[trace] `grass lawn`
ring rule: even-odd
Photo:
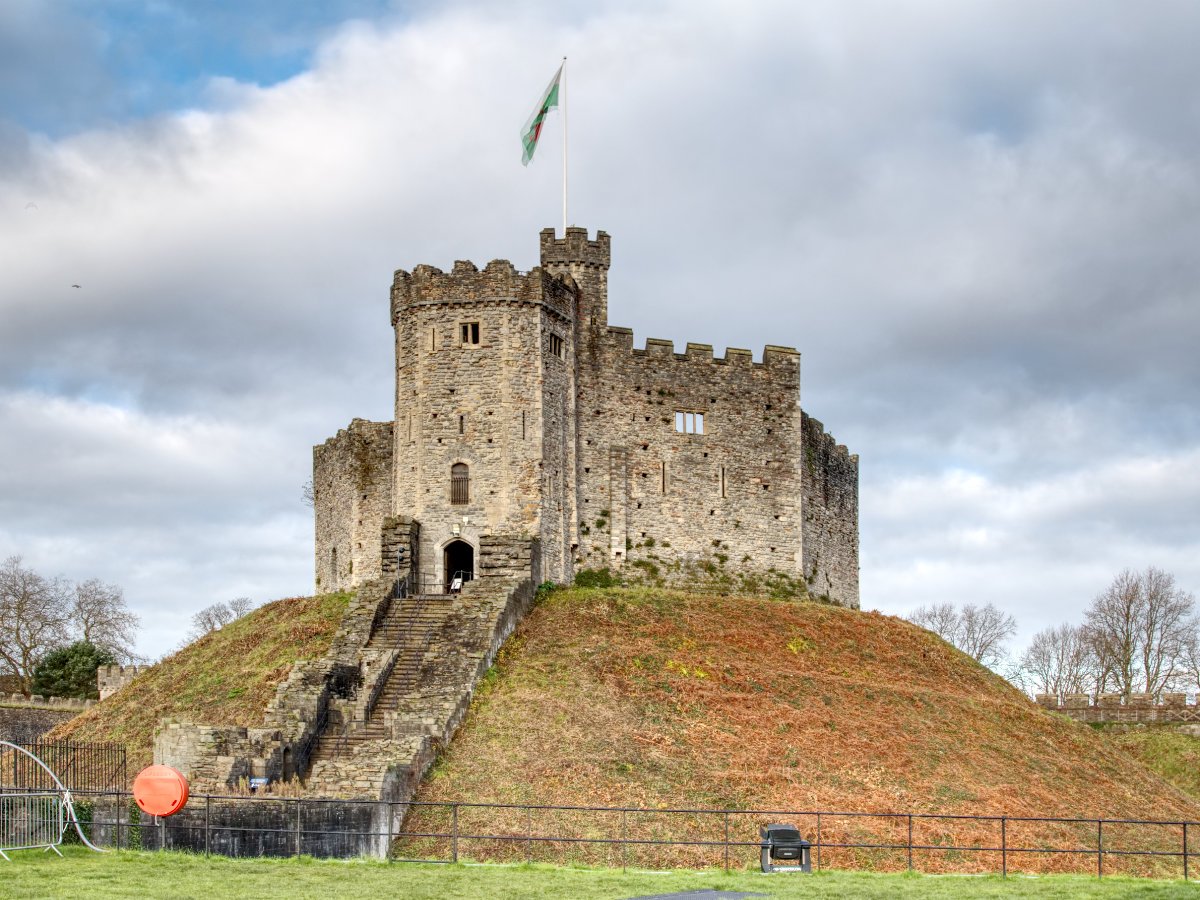
[[[206,858],[183,854],[128,851],[101,855],[79,848],[64,848],[65,859],[38,851],[13,852],[10,864],[0,860],[0,898],[124,898],[133,897],[210,900],[221,898],[277,898],[281,900],[401,897],[411,900],[554,898],[613,900],[682,891],[720,890],[754,892],[775,898],[1012,898],[1200,898],[1200,884],[1137,879],[1054,876],[1037,878],[823,873],[817,875],[704,872],[661,873],[540,866],[495,866],[388,864],[371,861],[339,861]]]

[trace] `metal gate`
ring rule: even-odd
[[[0,774],[31,762],[52,781],[54,787],[42,789],[19,789],[0,792],[0,857],[9,861],[6,851],[28,849],[52,850],[62,856],[58,848],[69,824],[73,824],[80,839],[88,847],[98,852],[106,852],[92,844],[83,831],[74,810],[71,794],[51,769],[38,757],[21,747],[6,741],[0,741]]]

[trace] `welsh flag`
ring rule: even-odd
[[[527,165],[532,159],[540,137],[546,117],[551,109],[557,108],[559,104],[559,89],[563,68],[561,66],[546,89],[525,126],[522,135],[523,153],[522,164]]]

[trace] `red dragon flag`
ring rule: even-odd
[[[546,89],[525,126],[522,133],[523,154],[522,164],[527,165],[532,159],[542,132],[546,117],[551,109],[559,108],[559,100],[560,84],[564,68],[561,66]]]

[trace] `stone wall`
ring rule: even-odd
[[[1119,693],[1103,693],[1094,699],[1088,694],[1069,694],[1061,696],[1038,694],[1035,700],[1039,706],[1087,723],[1159,724],[1168,723],[1200,723],[1200,701],[1189,703],[1186,695],[1182,693],[1164,693],[1158,703],[1152,695],[1141,693],[1133,693],[1126,702]]]
[[[250,728],[164,720],[155,731],[154,762],[174,767],[195,783],[197,790],[220,791],[236,786],[242,778],[263,777],[273,781],[288,781],[303,773],[312,746],[329,719],[331,708],[356,694],[362,678],[360,658],[375,623],[382,617],[391,601],[391,581],[378,580],[360,586],[350,604],[324,658],[296,663],[264,713],[262,727]]]
[[[345,590],[380,577],[380,531],[384,517],[390,514],[392,505],[393,445],[392,424],[353,419],[350,426],[314,449],[313,478],[315,545],[315,577],[317,590],[322,592]]]
[[[562,530],[573,521],[574,414],[572,317],[574,287],[538,269],[522,275],[506,261],[492,261],[481,271],[468,261],[458,261],[450,274],[427,265],[396,272],[392,293],[392,317],[396,338],[395,511],[420,521],[422,574],[437,582],[443,581],[443,550],[456,540],[470,544],[477,564],[481,537],[489,533],[521,533],[541,537],[552,578],[569,581],[569,536]],[[455,465],[466,465],[469,478],[466,502],[452,503],[451,472]]]
[[[801,571],[799,355],[789,348],[767,348],[763,363],[754,363],[749,352],[730,348],[723,359],[714,359],[710,345],[689,344],[685,353],[676,354],[670,341],[648,339],[644,350],[634,349],[632,331],[610,328],[597,356],[587,363],[608,374],[596,378],[601,393],[580,397],[580,565],[595,568],[641,561],[644,567],[710,561],[733,569]],[[676,412],[703,414],[703,434],[680,433],[676,427]]]
[[[58,725],[72,718],[94,705],[95,701],[53,697],[47,698],[37,695],[27,698],[21,694],[0,694],[0,739],[15,743],[28,743],[38,739]]]
[[[803,571],[811,594],[831,599],[854,608],[859,607],[858,458],[824,432],[821,422],[802,413],[803,563]]]
[[[140,674],[145,671],[146,666],[128,665],[110,665],[99,667],[97,671],[97,680],[99,699],[104,700],[133,681]]]

